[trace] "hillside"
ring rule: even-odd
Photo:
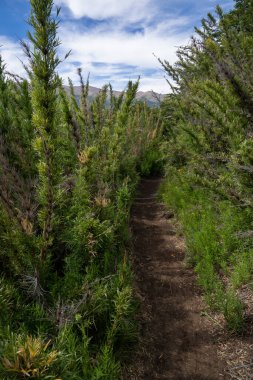
[[[162,94],[159,94],[152,91],[142,92],[144,91],[138,91],[136,95],[136,96],[135,100],[139,101],[143,101],[145,102],[151,107],[159,106],[162,101],[164,100],[166,95]],[[98,95],[101,89],[96,87],[90,86],[89,87],[89,94],[88,99],[92,100]],[[75,94],[77,98],[79,98],[81,94],[81,86],[74,86]],[[121,93],[120,91],[113,91],[115,97],[119,97]],[[64,87],[68,94],[69,94],[70,90],[68,86],[64,86]]]

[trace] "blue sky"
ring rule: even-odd
[[[62,44],[59,54],[63,54],[71,49],[72,53],[68,60],[61,64],[59,71],[65,82],[69,76],[76,83],[77,79],[76,68],[82,67],[84,75],[90,75],[92,85],[99,87],[110,81],[115,89],[122,90],[129,79],[136,79],[140,74],[141,78],[140,89],[144,91],[151,90],[164,93],[168,92],[168,86],[164,78],[164,74],[153,54],[172,63],[176,60],[176,48],[189,42],[190,38],[194,31],[194,26],[200,24],[200,20],[210,11],[214,11],[215,5],[220,4],[226,11],[233,7],[233,0],[96,0],[55,0],[55,4],[62,7],[59,33]],[[29,15],[29,0],[0,0],[0,51],[7,65],[9,71],[22,75],[24,74],[22,66],[18,57],[25,60],[18,40],[26,38],[26,31],[28,26],[26,21]]]

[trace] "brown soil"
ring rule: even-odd
[[[172,213],[167,212],[156,196],[161,180],[157,179],[143,179],[140,185],[139,193],[133,206],[131,223],[134,241],[134,253],[135,289],[140,302],[140,342],[138,352],[134,354],[133,360],[134,364],[129,368],[126,376],[127,380],[183,379],[206,380],[224,379],[222,372],[223,365],[219,360],[217,353],[219,344],[212,333],[211,324],[207,317],[201,314],[205,307],[202,301],[200,289],[197,285],[194,273],[185,263],[185,251],[184,240],[176,233],[176,222]]]

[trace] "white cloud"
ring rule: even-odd
[[[99,87],[105,82],[110,81],[116,89],[123,89],[129,79],[134,79],[141,75],[141,90],[148,90],[153,89],[159,92],[167,92],[169,87],[164,78],[164,74],[159,63],[153,54],[174,64],[176,57],[177,47],[188,43],[191,30],[181,32],[193,22],[188,17],[168,14],[168,10],[163,14],[162,6],[160,0],[93,0],[91,5],[87,0],[56,0],[57,5],[65,5],[76,19],[87,17],[98,20],[106,20],[106,23],[100,23],[96,26],[86,27],[79,22],[69,21],[69,16],[65,17],[65,21],[60,27],[60,37],[65,51],[71,50],[72,54],[68,59],[68,65],[62,73],[63,77],[73,76],[77,64],[84,69],[84,72],[90,72],[92,84]],[[137,33],[125,32],[130,29],[133,21],[142,32]],[[93,63],[105,63],[96,67]],[[115,17],[112,22],[111,17]]]
[[[155,34],[151,33],[145,33],[145,35],[137,34],[139,35],[118,34],[110,33],[101,35],[95,34],[84,34],[74,33],[72,34],[66,33],[62,38],[64,49],[72,49],[71,59],[75,61],[86,62],[94,62],[119,63],[128,65],[139,66],[143,68],[154,68],[155,64],[155,59],[152,54],[153,53],[159,56],[168,58],[168,54],[174,62],[175,55],[175,45],[179,45],[182,41],[179,36],[161,38]]]
[[[96,81],[92,85],[102,85],[101,80],[105,81],[105,77],[119,89],[123,87],[128,79],[133,79],[141,74],[141,89],[154,89],[155,91],[168,92],[168,85],[164,79],[160,64],[154,56],[153,53],[158,57],[169,60],[172,64],[176,59],[176,51],[178,46],[185,44],[189,41],[189,32],[180,33],[177,27],[185,23],[187,20],[181,17],[171,23],[163,23],[159,24],[155,27],[147,27],[143,33],[131,34],[112,28],[105,29],[100,27],[89,30],[81,30],[71,23],[63,24],[60,31],[62,45],[66,51],[70,49],[73,51],[68,59],[68,70],[65,70],[64,77],[68,76],[73,77],[73,71],[76,70],[76,63],[83,68],[85,72],[91,72],[91,79]],[[104,65],[95,65],[92,63],[104,63]]]
[[[123,16],[129,20],[136,21],[148,15],[147,11],[151,12],[150,5],[150,0],[92,0],[92,2],[85,0],[56,0],[55,3],[59,5],[64,5],[68,7],[75,18],[89,17],[89,18],[101,20],[106,18],[115,17],[121,17]]]
[[[25,75],[25,71],[21,61],[25,62],[26,58],[19,43],[16,42],[9,38],[5,36],[0,36],[0,53],[3,59],[3,60],[7,66],[7,71],[21,76]]]

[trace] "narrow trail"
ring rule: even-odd
[[[137,295],[140,300],[140,318],[141,332],[139,350],[133,359],[134,363],[127,376],[130,380],[181,379],[205,380],[225,379],[222,375],[222,367],[218,360],[216,349],[216,343],[210,332],[210,325],[206,317],[200,316],[205,307],[202,302],[200,290],[197,285],[195,276],[192,270],[186,267],[184,262],[185,250],[183,239],[176,234],[174,218],[165,209],[156,196],[161,179],[143,179],[140,185],[139,192],[132,210],[131,226],[134,240],[134,250],[135,286]]]

